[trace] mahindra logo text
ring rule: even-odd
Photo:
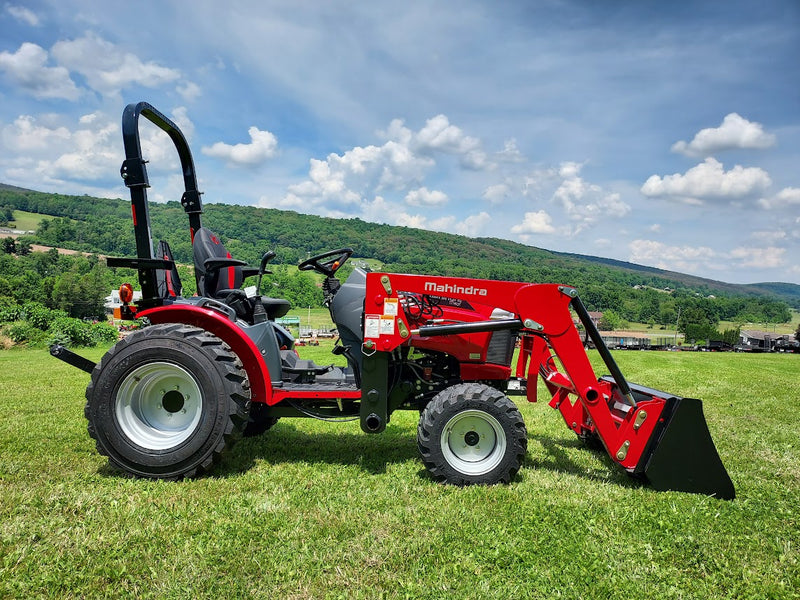
[[[479,296],[487,296],[489,290],[472,286],[462,286],[445,284],[443,285],[428,281],[424,285],[425,292],[450,293]]]

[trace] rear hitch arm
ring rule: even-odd
[[[59,344],[55,344],[50,347],[50,354],[55,357],[65,362],[70,365],[80,369],[88,373],[92,372],[96,365],[96,363],[77,354],[76,354]]]

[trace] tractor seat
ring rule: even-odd
[[[244,278],[242,268],[246,263],[233,259],[216,234],[206,228],[201,227],[195,232],[193,240],[193,252],[194,264],[197,276],[198,292],[200,296],[216,298],[224,296],[226,291],[238,289],[241,285]]]
[[[239,316],[247,320],[252,320],[252,298],[247,298],[240,288],[244,278],[258,274],[258,268],[248,267],[245,262],[233,258],[214,232],[201,226],[195,233],[193,241],[193,257],[197,276],[198,294],[202,296],[220,299],[232,306]],[[289,300],[278,298],[260,297],[268,319],[273,320],[287,314],[291,307]]]

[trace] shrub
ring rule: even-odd
[[[50,335],[49,344],[57,343],[66,346],[85,346],[94,345],[91,324],[74,318],[64,317],[60,317],[53,322],[49,330]]]
[[[65,346],[94,346],[101,343],[107,343],[117,341],[118,333],[116,329],[106,322],[92,323],[69,317],[59,317],[52,324],[49,330],[49,346],[56,343]]]
[[[46,334],[41,330],[24,321],[18,321],[6,326],[3,331],[14,343],[20,344],[24,343],[32,345],[36,345],[40,344],[45,340]]]
[[[119,332],[114,326],[107,322],[99,322],[91,325],[92,338],[95,345],[99,344],[115,342],[119,337]]]
[[[59,310],[52,310],[38,302],[30,302],[23,305],[22,312],[22,317],[35,327],[45,332],[50,327],[51,323],[60,318],[67,318],[66,312]]]
[[[5,302],[6,297],[2,297],[0,300],[0,323],[10,323],[16,321],[21,320],[22,316],[22,308],[14,302]]]

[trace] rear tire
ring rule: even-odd
[[[520,468],[527,450],[527,434],[523,419],[515,404],[497,389],[478,383],[464,383],[447,388],[436,395],[423,411],[419,422],[417,440],[423,462],[430,473],[436,480],[456,485],[509,483]]]
[[[115,345],[96,366],[86,391],[87,403],[85,409],[89,433],[96,441],[98,451],[109,458],[113,465],[132,475],[157,479],[177,479],[194,476],[209,469],[240,436],[247,422],[250,401],[246,378],[235,355],[217,337],[199,328],[176,324],[148,327],[129,336]]]

